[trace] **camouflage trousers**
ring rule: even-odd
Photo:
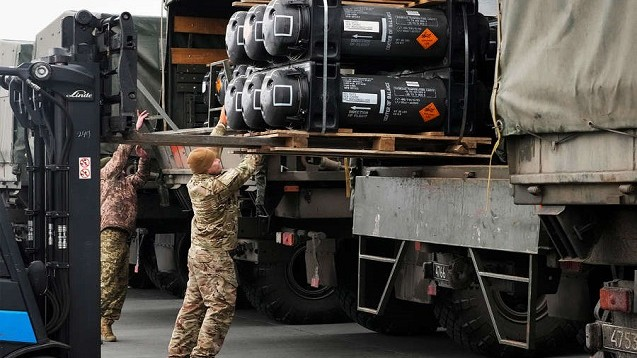
[[[128,284],[129,250],[127,240],[130,235],[125,230],[114,228],[107,228],[101,231],[100,239],[101,275],[101,317],[112,320],[119,320],[121,311],[125,298]]]
[[[218,252],[212,252],[192,245],[189,251],[188,258],[189,279],[183,303],[177,317],[168,350],[169,357],[214,357],[220,350],[234,315],[237,290],[237,282],[234,262],[229,253],[224,251]]]

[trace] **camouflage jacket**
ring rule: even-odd
[[[100,187],[101,219],[100,230],[107,228],[119,228],[128,231],[130,235],[135,229],[135,221],[137,213],[137,189],[143,186],[148,177],[149,171],[148,159],[145,160],[140,158],[136,174],[126,175],[123,172],[126,166],[128,157],[134,146],[121,143],[113,154],[112,159],[100,170]]]
[[[202,174],[194,174],[187,185],[194,213],[191,226],[191,245],[210,251],[229,250],[235,249],[237,242],[237,226],[239,213],[238,206],[238,191],[256,170],[261,160],[261,155],[247,155],[237,167],[226,171],[218,175]],[[215,127],[211,135],[225,135],[225,126],[220,124]],[[222,148],[211,148],[220,154]]]

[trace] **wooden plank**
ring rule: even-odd
[[[393,4],[402,4],[406,5],[409,4],[414,3],[414,0],[350,0],[350,1],[363,3],[370,2],[382,3]]]
[[[232,3],[232,6],[237,7],[243,7],[248,8],[257,5],[267,4],[268,3],[267,1],[261,2],[257,1],[259,0],[255,0],[251,2],[236,1]]]
[[[153,134],[161,135],[172,134],[184,134],[197,135],[202,134],[202,135],[206,134],[210,134],[212,128],[206,127],[201,127],[199,128],[190,128],[174,130],[167,130],[163,131],[153,132]]]
[[[432,136],[416,134],[403,134],[381,133],[344,133],[333,132],[329,133],[316,133],[315,136],[320,137],[320,136],[329,137],[344,137],[365,138],[388,137],[399,139],[434,142],[439,141],[457,141],[459,137],[451,136]],[[463,137],[463,141],[467,141],[476,142],[482,144],[491,144],[491,138],[485,137]]]
[[[188,128],[173,130],[168,130],[152,132],[152,134],[157,135],[183,134],[198,135],[200,134],[205,135],[209,135],[213,129],[213,127],[199,127],[195,128]],[[236,135],[238,134],[243,135],[245,131],[239,131],[230,129],[226,129],[226,136]]]
[[[444,132],[420,132],[422,133],[417,133],[417,134],[422,136],[433,137],[433,136],[437,137],[444,136]]]
[[[345,128],[344,131],[322,133],[318,132],[309,132],[294,130],[270,130],[262,132],[253,132],[249,136],[260,137],[287,137],[303,135],[313,138],[355,138],[359,139],[363,138],[374,139],[382,137],[391,137],[400,140],[425,141],[429,143],[442,142],[454,142],[458,140],[458,137],[452,136],[446,136],[441,132],[433,132],[437,134],[430,135],[431,131],[424,134],[403,134],[381,133],[362,133],[352,132]],[[488,137],[463,137],[462,141],[466,143],[485,144],[487,145],[492,143],[492,139]]]
[[[386,136],[381,136],[381,137],[374,139],[372,147],[374,150],[385,151],[395,151],[395,139],[394,137]]]
[[[360,6],[364,5],[371,6],[390,7],[395,8],[403,8],[406,6],[403,4],[394,4],[378,2],[367,2],[363,4],[363,3],[356,1],[345,1],[346,0],[342,1],[343,6],[344,5],[356,5]]]
[[[228,58],[225,49],[209,49],[187,48],[171,48],[171,60],[172,64],[185,65],[192,65],[197,64],[206,65],[213,62]]]
[[[304,148],[308,147],[308,137],[306,136],[291,136],[293,137],[286,138],[285,142],[287,147],[294,148]]]
[[[253,153],[266,154],[301,155],[322,156],[345,157],[383,157],[387,158],[402,157],[409,157],[413,158],[417,157],[426,158],[424,157],[434,158],[462,158],[488,160],[490,156],[489,154],[461,154],[441,152],[428,152],[406,151],[388,151],[357,149],[338,149],[316,148],[299,148],[277,147],[271,147],[272,148],[238,150],[234,153]]]
[[[415,1],[411,0],[352,0],[349,2],[355,3],[360,6],[368,5],[385,6],[390,6],[407,7],[415,5]]]
[[[214,35],[224,35],[228,21],[227,19],[198,17],[182,16],[175,16],[173,30],[174,32],[183,33],[205,34]]]
[[[431,5],[445,4],[447,0],[354,0],[346,0],[341,2],[345,5],[357,5],[362,6],[366,5],[373,6],[379,6],[400,8],[405,7],[421,7]],[[236,7],[250,7],[261,4],[268,4],[269,0],[244,0],[240,1],[235,1],[231,4]]]
[[[409,7],[414,7],[426,5],[436,5],[445,4],[446,2],[446,0],[414,0],[414,5],[413,5]]]
[[[268,146],[281,146],[285,144],[285,138],[261,138],[237,136],[221,136],[199,135],[175,134],[167,134],[145,133],[131,132],[122,137],[112,137],[105,139],[105,142],[114,143],[143,144],[162,146],[178,145],[191,146],[221,146],[231,148],[250,148]]]
[[[403,8],[409,6],[414,6],[417,4],[412,1],[404,1],[388,3],[389,2],[383,2],[383,0],[366,0],[365,2],[355,1],[349,1],[345,0],[341,2],[344,5],[372,6],[377,6],[397,8]],[[248,2],[240,1],[236,1],[232,3],[233,6],[238,7],[251,7],[257,5],[264,4],[268,4],[268,1],[251,0]]]

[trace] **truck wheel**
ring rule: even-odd
[[[382,315],[378,315],[357,311],[357,277],[358,267],[357,262],[358,240],[350,239],[341,242],[338,249],[337,256],[338,280],[338,297],[342,308],[350,319],[363,327],[379,333],[398,336],[425,334],[435,332],[439,324],[433,313],[433,305],[417,303],[398,299],[389,291],[389,300]],[[366,284],[372,284],[369,280]]]
[[[287,324],[312,324],[344,322],[346,318],[339,305],[334,288],[321,286],[314,288],[306,283],[305,256],[305,244],[291,250],[286,262],[253,264],[248,262],[238,262],[239,282],[252,306],[260,312],[277,321]]]
[[[175,272],[159,272],[157,265],[155,252],[152,240],[144,240],[141,250],[140,260],[140,264],[145,271],[147,276],[157,289],[163,290],[177,297],[182,298],[184,297],[187,279],[187,273],[186,276],[186,281],[184,281],[179,269]],[[178,241],[177,246],[178,248],[180,246]],[[179,264],[179,260],[177,260],[178,266]]]
[[[553,354],[569,346],[569,342],[574,342],[574,338],[577,332],[575,326],[569,321],[548,316],[546,300],[542,298],[538,299],[537,309],[535,351],[530,352],[514,347],[499,344],[481,291],[478,286],[464,290],[458,290],[438,295],[435,307],[435,314],[451,339],[474,352],[491,356],[504,357],[519,357],[539,353],[540,355],[549,353]],[[510,295],[502,293],[494,293],[493,311],[498,321],[501,335],[514,340],[524,341],[526,336],[526,297],[515,298]]]
[[[129,275],[128,284],[131,288],[140,289],[148,289],[154,287],[154,284],[150,279],[143,268],[140,268],[136,274],[134,271],[135,265],[130,263],[129,268]]]
[[[369,313],[358,311],[356,295],[354,291],[339,289],[338,294],[341,305],[348,317],[361,326],[376,332],[389,335],[402,336],[425,334],[435,332],[438,326],[438,321],[433,313],[433,305],[416,303],[397,299],[393,295],[390,297],[384,312],[380,315],[374,315]]]

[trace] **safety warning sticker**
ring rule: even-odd
[[[418,43],[425,49],[429,49],[432,46],[438,41],[438,37],[428,28],[426,28],[417,38]]]
[[[424,121],[427,122],[432,120],[440,116],[440,113],[433,102],[421,109],[419,112]]]
[[[90,179],[91,179],[91,157],[79,157],[78,161],[79,167],[79,179],[85,180]]]

